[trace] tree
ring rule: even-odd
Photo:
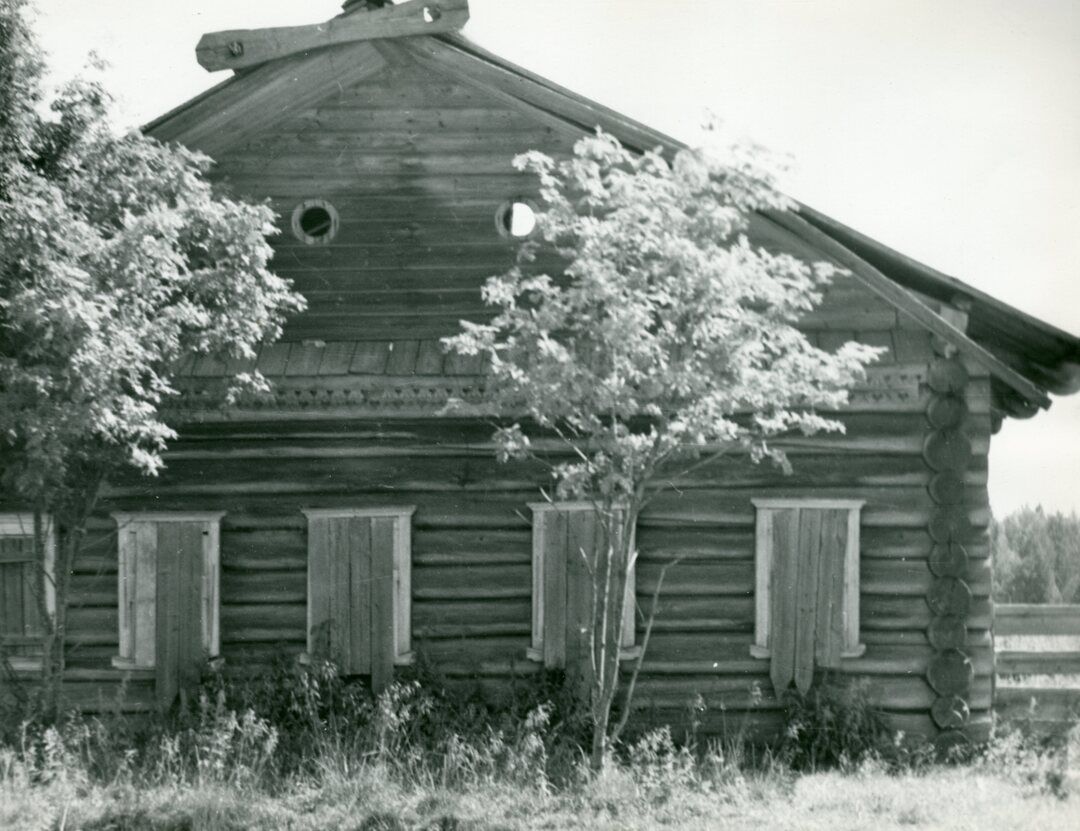
[[[571,457],[551,465],[556,498],[591,500],[600,530],[595,551],[580,552],[592,582],[591,621],[586,672],[593,732],[591,759],[597,769],[623,729],[655,612],[655,600],[619,721],[611,728],[611,710],[619,685],[619,633],[627,574],[637,555],[631,547],[638,515],[661,488],[735,451],[788,468],[784,453],[771,439],[794,430],[806,434],[842,430],[842,423],[817,414],[844,406],[848,388],[861,378],[876,349],[850,342],[833,354],[815,348],[795,326],[801,315],[817,304],[835,269],[751,246],[745,234],[752,211],[784,211],[791,206],[752,150],[738,149],[723,163],[701,150],[682,150],[669,162],[657,151],[634,155],[601,131],[576,143],[573,158],[558,162],[537,151],[520,155],[514,165],[539,177],[538,239],[523,244],[517,267],[486,282],[482,293],[496,313],[489,324],[463,323],[463,332],[445,341],[448,350],[487,357],[488,411],[504,418],[494,437],[500,459],[547,460],[552,443]],[[541,251],[557,253],[567,268],[557,276],[537,272],[533,264]]]
[[[138,132],[120,134],[108,122],[109,97],[99,83],[81,80],[64,85],[51,103],[51,118],[41,117],[43,61],[28,25],[25,0],[0,0],[0,471],[4,490],[41,515],[55,516],[62,533],[55,573],[56,615],[47,625],[45,677],[56,681],[63,672],[67,579],[104,479],[122,467],[134,467],[151,476],[162,467],[161,453],[174,434],[161,409],[176,392],[171,380],[178,360],[192,354],[253,358],[256,344],[279,337],[285,316],[304,307],[304,300],[268,269],[274,215],[268,206],[242,203],[218,193],[205,178],[211,160],[178,146],[166,146]],[[230,393],[266,385],[257,373],[235,375]],[[39,558],[43,557],[40,519],[35,524]]]
[[[1080,603],[1080,518],[1076,514],[1048,513],[1040,507],[1023,508],[991,524],[991,545],[994,569],[994,598],[1002,602],[1025,603]]]

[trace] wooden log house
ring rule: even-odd
[[[543,503],[544,471],[495,462],[487,423],[439,414],[448,397],[483,400],[482,368],[439,347],[463,320],[483,320],[480,284],[511,265],[537,185],[509,162],[527,148],[565,157],[578,137],[600,126],[631,148],[677,150],[679,142],[489,53],[456,32],[469,14],[466,0],[414,0],[400,5],[348,2],[342,15],[322,26],[207,35],[197,49],[204,66],[237,70],[229,79],[146,126],[149,135],[206,152],[216,160],[213,175],[247,197],[270,200],[282,219],[273,266],[306,296],[309,308],[290,322],[283,341],[262,348],[256,365],[273,383],[273,394],[224,411],[211,404],[235,365],[193,358],[179,371],[183,400],[173,419],[180,431],[160,478],[112,481],[72,578],[67,689],[73,701],[99,707],[125,682],[128,707],[166,706],[212,656],[239,673],[283,655],[330,654],[344,671],[383,685],[422,651],[451,682],[499,689],[521,677],[567,663],[565,549],[589,529],[579,509]],[[1080,387],[1080,340],[867,238],[806,206],[792,214],[753,217],[753,242],[849,269],[801,325],[817,345],[831,349],[853,338],[886,350],[840,417],[848,433],[786,440],[793,475],[736,459],[667,491],[646,509],[637,528],[637,605],[646,607],[664,563],[683,558],[668,574],[636,701],[643,719],[681,722],[692,704],[707,729],[742,727],[765,736],[780,724],[774,684],[803,683],[816,665],[865,680],[896,728],[947,744],[988,735],[993,668],[986,457],[1004,418],[1025,418]],[[8,502],[0,523],[0,627],[17,664],[30,667],[37,624],[29,600],[25,514]],[[624,645],[632,648],[643,634],[640,614],[625,622]],[[789,625],[798,603],[816,616],[814,626]],[[805,579],[808,564],[821,562],[819,585]]]

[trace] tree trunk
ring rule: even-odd
[[[610,713],[610,701],[607,707],[603,708],[601,712],[594,714],[592,740],[590,756],[590,767],[593,772],[599,773],[603,768],[605,763],[608,744],[607,730]]]
[[[46,647],[47,651],[43,659],[43,681],[49,682],[45,689],[45,698],[49,717],[59,719],[64,709],[63,692],[63,683],[66,664],[66,627],[70,578],[73,566],[80,552],[85,534],[86,522],[96,506],[104,476],[100,471],[87,475],[81,486],[75,490],[69,506],[69,516],[56,530],[59,540],[57,556],[54,566],[55,615]],[[54,516],[53,522],[59,522],[59,518]]]

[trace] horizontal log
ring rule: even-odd
[[[107,492],[117,495],[150,490],[155,494],[230,491],[239,485],[270,493],[303,493],[319,490],[362,493],[367,492],[410,491],[420,494],[435,491],[512,490],[536,493],[552,485],[548,465],[570,458],[567,452],[554,455],[543,462],[500,464],[488,447],[435,451],[418,446],[412,455],[356,446],[291,448],[278,441],[275,446],[174,451],[160,477],[151,482],[134,477],[116,478]],[[682,493],[695,490],[804,490],[808,487],[889,493],[894,487],[920,496],[932,477],[918,457],[898,455],[863,457],[803,455],[793,459],[794,473],[788,476],[769,464],[755,465],[739,458],[698,471],[693,477],[658,478],[654,490],[674,490]],[[986,488],[986,470],[971,470],[960,484],[969,488]]]
[[[221,577],[221,600],[223,607],[239,604],[307,604],[307,570],[291,570],[287,571],[247,571],[243,572],[225,571]]]
[[[306,529],[239,530],[227,527],[221,530],[221,563],[224,571],[306,569],[307,547]]]
[[[998,635],[1080,635],[1080,605],[1026,604],[996,604],[994,611],[994,622],[995,630]]]
[[[531,620],[531,601],[527,596],[519,599],[505,599],[497,598],[484,601],[439,601],[415,599],[412,608],[414,630],[427,629],[435,625],[446,627],[457,626],[474,626],[478,624],[522,624]]]
[[[924,598],[912,597],[898,597],[887,595],[863,595],[861,599],[862,630],[901,629],[925,629],[930,624],[931,612]],[[989,598],[977,598],[972,603],[967,619],[967,624],[970,629],[990,629],[991,611]]]
[[[492,637],[526,636],[531,634],[531,622],[522,622],[504,621],[491,623],[484,622],[474,623],[451,623],[447,624],[431,623],[424,625],[418,625],[414,623],[413,632],[414,639],[422,640],[431,639],[450,639]]]
[[[234,626],[227,631],[222,631],[223,654],[228,655],[231,648],[252,644],[279,644],[284,647],[289,644],[306,643],[305,622],[299,625],[274,627],[269,625],[257,626],[248,625]]]
[[[698,563],[690,561],[680,562],[669,568],[660,587],[661,597],[672,595],[707,595],[715,597],[740,596],[752,595],[754,588],[754,564],[752,560],[734,562],[728,561]],[[657,587],[661,572],[667,565],[650,561],[639,561],[637,568],[637,592],[640,598],[650,598]]]
[[[510,565],[430,566],[413,566],[413,597],[417,600],[476,600],[504,598],[531,598],[531,563]]]
[[[302,634],[306,631],[307,619],[306,604],[301,603],[287,604],[224,604],[220,612],[221,638],[226,639],[234,637],[241,638],[244,631],[252,629],[265,629],[298,631]]]

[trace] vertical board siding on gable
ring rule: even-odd
[[[305,246],[286,232],[277,237],[274,267],[308,297],[310,309],[287,326],[287,339],[319,338],[324,340],[392,337],[406,330],[416,338],[451,334],[460,319],[483,319],[479,288],[484,279],[512,265],[516,246],[496,233],[494,215],[500,203],[513,196],[535,195],[536,183],[511,168],[514,155],[533,148],[555,153],[569,153],[569,141],[479,88],[424,70],[406,59],[362,81],[329,90],[325,97],[216,157],[217,171],[243,193],[270,198],[284,217],[301,198],[327,198],[336,205],[341,219],[339,235],[328,246]]]
[[[512,170],[513,156],[534,148],[560,158],[571,155],[575,132],[557,128],[476,84],[417,63],[401,49],[381,49],[385,68],[347,84],[327,84],[325,94],[231,147],[215,153],[215,174],[252,198],[269,198],[280,215],[287,218],[301,199],[324,198],[333,202],[340,216],[339,234],[329,245],[309,246],[295,239],[286,228],[275,240],[274,270],[291,279],[308,300],[308,310],[288,323],[286,340],[391,339],[406,331],[412,338],[436,338],[456,332],[460,320],[480,321],[490,316],[479,298],[483,280],[512,266],[517,244],[497,233],[494,218],[500,203],[514,197],[538,198],[535,178]],[[805,325],[812,332],[861,334],[868,342],[882,342],[898,323],[894,309],[850,279],[839,275]],[[754,223],[750,236],[755,242],[811,260],[819,259],[806,245],[771,223]],[[559,262],[545,255],[533,267],[559,273]]]

